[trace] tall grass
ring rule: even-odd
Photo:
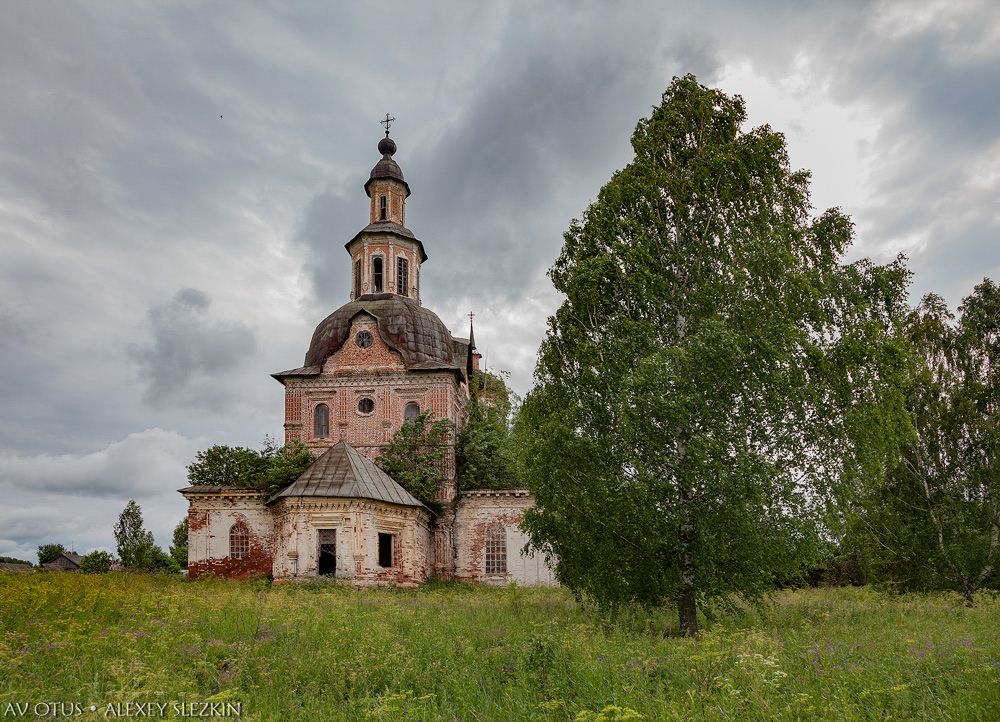
[[[865,589],[783,591],[766,610],[713,620],[697,641],[675,637],[672,613],[636,614],[607,626],[562,590],[432,584],[416,590],[352,590],[330,584],[276,585],[119,574],[101,575],[0,573],[0,714],[7,702],[76,701],[85,709],[80,719],[103,719],[108,702],[239,701],[244,720],[414,720],[807,719],[1000,719],[1000,600],[983,597],[969,610],[957,596],[890,597]]]

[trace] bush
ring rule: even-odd
[[[85,555],[81,560],[80,569],[82,572],[92,574],[109,572],[113,561],[111,556],[107,551],[95,550]]]

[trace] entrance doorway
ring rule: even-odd
[[[321,529],[319,533],[318,568],[318,574],[333,576],[336,572],[336,530],[332,529]]]

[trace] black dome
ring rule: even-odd
[[[368,294],[339,308],[317,326],[304,361],[304,367],[320,367],[328,357],[342,347],[350,331],[351,321],[358,313],[365,312],[376,318],[380,336],[386,343],[400,352],[406,365],[410,367],[466,369],[466,356],[460,352],[450,332],[437,315],[411,299],[394,294]]]
[[[401,168],[391,157],[397,150],[395,142],[387,136],[379,141],[378,149],[382,156],[371,171],[369,180],[364,185],[366,192],[370,197],[369,184],[378,179],[390,179],[402,183],[406,190],[407,198],[411,193],[409,187],[404,178]]]

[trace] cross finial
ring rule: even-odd
[[[476,314],[475,313],[470,311],[468,314],[468,316],[470,319],[470,324],[471,324]]]
[[[379,122],[386,127],[385,132],[387,138],[389,135],[389,130],[391,123],[397,120],[393,117],[391,117],[387,112],[385,119]]]

